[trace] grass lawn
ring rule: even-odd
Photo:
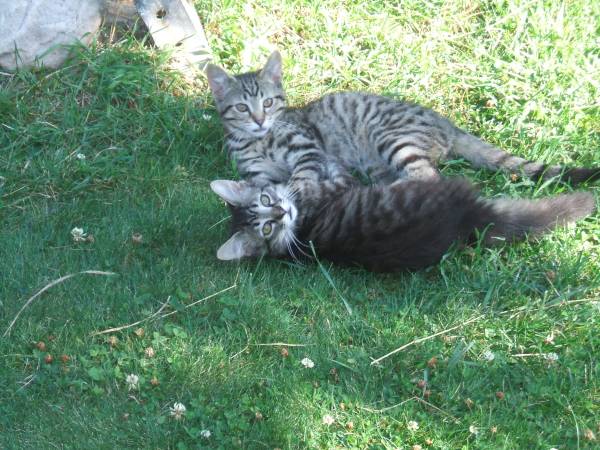
[[[600,430],[599,333],[600,297],[600,214],[534,242],[492,250],[477,248],[450,252],[441,264],[420,272],[385,275],[315,263],[302,266],[271,260],[224,264],[215,258],[216,249],[228,237],[227,210],[209,189],[209,180],[237,176],[223,149],[223,133],[203,79],[191,85],[169,68],[167,56],[128,35],[116,42],[78,51],[72,62],[57,72],[24,72],[0,77],[0,334],[6,330],[25,302],[43,287],[63,276],[87,270],[114,272],[116,276],[80,274],[49,288],[23,311],[7,336],[0,337],[0,449],[336,448],[539,449],[595,448]],[[586,0],[558,1],[482,0],[438,1],[200,1],[196,1],[218,63],[233,71],[257,68],[275,47],[284,53],[284,79],[292,103],[300,103],[334,90],[352,89],[408,98],[434,108],[485,139],[523,157],[555,163],[600,166],[600,2]],[[447,175],[463,174],[476,181],[487,195],[542,196],[571,190],[566,184],[542,184],[474,170],[458,160],[443,168]],[[373,366],[372,361],[401,346],[449,329],[446,333],[413,344]],[[149,318],[164,305],[154,318],[121,331],[97,335],[93,333]],[[75,243],[70,231],[80,226],[89,238]],[[170,411],[176,401],[186,406],[180,421]],[[311,369],[301,365],[305,357],[315,362]],[[600,196],[598,184],[585,187]]]

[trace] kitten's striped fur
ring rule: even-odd
[[[469,242],[477,232],[488,229],[484,243],[490,244],[499,238],[511,240],[523,238],[526,233],[538,234],[558,224],[575,220],[591,213],[594,204],[592,195],[582,193],[535,201],[517,200],[486,201],[480,198],[467,182],[440,179],[435,163],[451,158],[463,157],[478,167],[521,172],[530,177],[545,179],[556,176],[575,183],[600,177],[600,169],[550,167],[508,154],[459,129],[432,110],[413,104],[371,94],[353,93],[330,94],[299,108],[287,108],[281,80],[281,58],[275,51],[261,71],[232,76],[214,65],[207,68],[208,80],[225,128],[227,146],[245,182],[218,181],[211,183],[212,189],[230,204],[233,215],[234,235],[218,250],[217,257],[225,260],[265,254],[296,257],[307,252],[308,241],[313,242],[320,255],[340,263],[358,263],[370,269],[383,271],[422,267],[437,262],[454,241]],[[360,185],[349,175],[353,171],[363,172],[379,183],[369,187]]]
[[[410,103],[370,94],[348,92],[330,94],[299,108],[287,107],[281,79],[281,56],[274,51],[261,71],[231,76],[217,66],[209,65],[207,69],[208,80],[226,131],[226,144],[232,157],[236,161],[242,177],[260,184],[289,182],[293,185],[301,181],[330,179],[354,170],[368,174],[376,181],[387,182],[398,179],[434,179],[438,177],[437,162],[455,158],[464,158],[477,167],[523,174],[534,179],[545,179],[556,177],[574,183],[600,179],[600,168],[566,168],[528,161],[500,150],[457,128],[447,119],[429,109]]]
[[[438,262],[454,242],[469,243],[475,240],[479,232],[484,233],[483,244],[492,245],[497,242],[520,240],[529,235],[538,235],[558,225],[574,221],[591,213],[594,209],[594,199],[591,193],[576,193],[538,200],[482,199],[467,181],[440,178],[435,180],[410,180],[388,185],[363,186],[352,180],[342,181],[306,182],[299,192],[292,194],[285,185],[262,188],[247,182],[213,181],[210,187],[230,205],[232,213],[233,236],[218,250],[218,257],[225,260],[260,256],[264,254],[297,258],[303,254],[310,254],[309,243],[313,244],[319,256],[340,264],[357,264],[375,271],[391,271],[421,268]]]

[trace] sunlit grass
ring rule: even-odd
[[[191,85],[169,69],[167,56],[126,35],[121,41],[78,51],[73,61],[61,71],[0,75],[0,333],[5,330],[25,301],[46,285],[64,275],[92,269],[116,272],[117,277],[74,277],[49,289],[25,310],[9,336],[0,341],[0,448],[412,448],[594,448],[591,432],[598,434],[598,295],[600,291],[600,223],[598,215],[537,241],[499,249],[452,250],[440,265],[417,273],[377,275],[322,263],[302,266],[269,260],[231,264],[216,261],[215,250],[227,236],[226,209],[207,187],[211,179],[236,176],[222,148],[222,131],[203,80]],[[257,68],[275,47],[284,54],[284,81],[294,104],[340,89],[364,90],[417,101],[443,113],[467,129],[516,154],[555,163],[600,165],[599,2],[580,1],[333,2],[329,1],[196,2],[218,63],[233,71]],[[545,186],[478,171],[456,161],[443,169],[447,175],[465,174],[479,183],[486,195],[543,196],[571,189],[558,183]],[[456,326],[454,330],[409,347],[374,366],[371,362],[398,347]],[[151,317],[168,299],[163,315],[122,331],[98,335],[93,333]],[[93,242],[74,242],[70,233],[75,226],[94,236]],[[177,421],[170,411],[176,401],[185,405],[186,413]],[[235,287],[186,309],[187,305],[231,286]],[[130,390],[125,380],[130,373],[138,376],[138,385]],[[316,363],[312,369],[300,364],[305,356]]]

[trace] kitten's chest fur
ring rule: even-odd
[[[283,142],[279,139],[275,130],[271,130],[264,138],[258,139],[240,139],[233,136],[227,138],[226,144],[231,156],[236,162],[240,175],[244,178],[252,178],[256,180],[261,180],[267,183],[282,183],[289,179],[291,172],[289,165],[284,161],[283,154],[285,150],[282,146]]]

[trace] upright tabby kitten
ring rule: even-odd
[[[262,70],[232,76],[213,64],[207,67],[208,81],[226,132],[226,144],[243,178],[259,184],[289,183],[293,186],[307,180],[318,181],[342,176],[354,170],[369,174],[376,181],[390,181],[398,179],[437,179],[436,162],[456,158],[465,158],[476,167],[522,173],[535,179],[546,179],[556,177],[574,183],[600,179],[600,168],[566,168],[528,161],[500,150],[461,130],[432,110],[413,104],[371,94],[350,92],[329,94],[302,107],[292,108],[287,106],[282,81],[281,58],[279,52],[273,52]]]
[[[574,193],[538,200],[482,199],[466,181],[440,178],[436,180],[412,180],[386,185],[363,186],[351,180],[329,181],[318,183],[306,182],[300,191],[293,193],[284,185],[260,187],[252,183],[218,180],[211,183],[212,190],[229,204],[232,212],[232,237],[216,252],[219,259],[228,260],[260,256],[266,254],[278,257],[297,257],[311,252],[309,242],[313,244],[318,255],[337,263],[357,264],[374,271],[391,271],[421,268],[438,262],[454,242],[470,243],[476,239],[479,232],[484,233],[483,243],[488,246],[498,242],[519,240],[528,235],[538,235],[557,225],[568,223],[589,215],[594,209],[594,197],[589,193]]]

